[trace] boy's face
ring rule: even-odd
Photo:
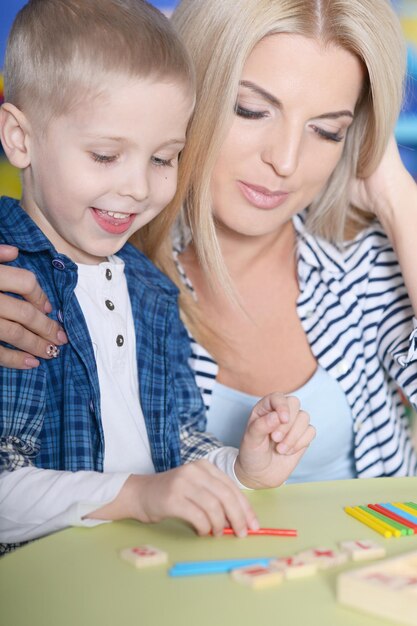
[[[33,136],[30,146],[31,165],[23,173],[23,206],[59,251],[79,263],[93,264],[118,251],[131,235],[161,212],[172,198],[176,190],[178,155],[184,146],[186,129],[194,100],[182,83],[154,82],[150,79],[125,79],[112,82],[101,94],[51,122],[43,135]]]

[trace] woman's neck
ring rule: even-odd
[[[220,340],[204,346],[212,353],[219,366],[218,380],[229,387],[255,395],[264,395],[272,390],[290,391],[299,387],[311,377],[317,366],[297,313],[297,300],[299,293],[297,274],[296,235],[292,221],[277,233],[262,237],[247,237],[232,235],[219,229],[219,239],[222,251],[237,297],[238,304],[231,301],[222,289],[212,289],[198,264],[194,251],[189,247],[181,258],[186,272],[196,290],[199,309]]]
[[[218,227],[217,234],[223,258],[228,271],[232,279],[238,281],[249,272],[256,272],[265,267],[270,267],[274,272],[283,271],[288,272],[289,265],[294,266],[296,239],[293,223],[289,220],[280,230],[270,234],[254,237],[237,234]]]

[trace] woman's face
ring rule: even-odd
[[[326,47],[314,40],[297,35],[279,34],[269,36],[258,43],[248,58],[241,78],[233,123],[221,149],[213,174],[211,185],[214,213],[223,230],[250,236],[258,236],[276,232],[294,215],[307,207],[322,189],[341,157],[347,131],[353,120],[355,106],[362,88],[363,72],[359,59],[347,51],[332,45]]]

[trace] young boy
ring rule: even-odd
[[[280,485],[294,465],[295,456],[278,456],[275,443],[283,437],[297,451],[297,440],[305,446],[308,422],[294,401],[277,394],[268,396],[254,410],[237,461],[237,450],[223,448],[203,431],[205,426],[203,403],[187,363],[190,346],[177,312],[177,289],[139,252],[126,242],[131,235],[161,213],[176,192],[178,156],[183,147],[194,96],[193,75],[188,56],[167,20],[155,9],[140,0],[31,0],[17,16],[9,38],[5,64],[5,103],[0,118],[1,141],[11,163],[22,170],[22,203],[4,197],[0,203],[0,242],[17,246],[21,251],[15,265],[35,272],[54,309],[52,315],[64,325],[70,343],[62,347],[60,357],[45,361],[36,369],[24,371],[0,369],[0,540],[6,543],[25,541],[71,525],[95,525],[98,521],[131,517],[148,523],[170,516],[185,519],[201,533],[219,534],[226,524],[242,536],[250,527],[257,527],[255,515],[239,488],[228,476],[236,475],[248,486]],[[162,237],[173,220],[178,203],[174,202],[154,222]],[[207,458],[179,467],[183,462]],[[58,356],[51,345],[51,357]]]

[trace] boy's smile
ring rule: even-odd
[[[113,234],[121,234],[127,231],[133,223],[136,214],[116,213],[111,211],[107,211],[93,207],[91,207],[92,215],[102,229]]]
[[[131,235],[157,215],[171,201],[176,189],[178,156],[184,145],[187,125],[192,109],[192,97],[180,82],[159,82],[155,79],[139,79],[119,78],[84,104],[75,106],[71,111],[51,121],[43,135],[31,127],[28,138],[30,165],[23,171],[24,183],[23,207],[59,251],[79,263],[97,263],[120,249]]]

